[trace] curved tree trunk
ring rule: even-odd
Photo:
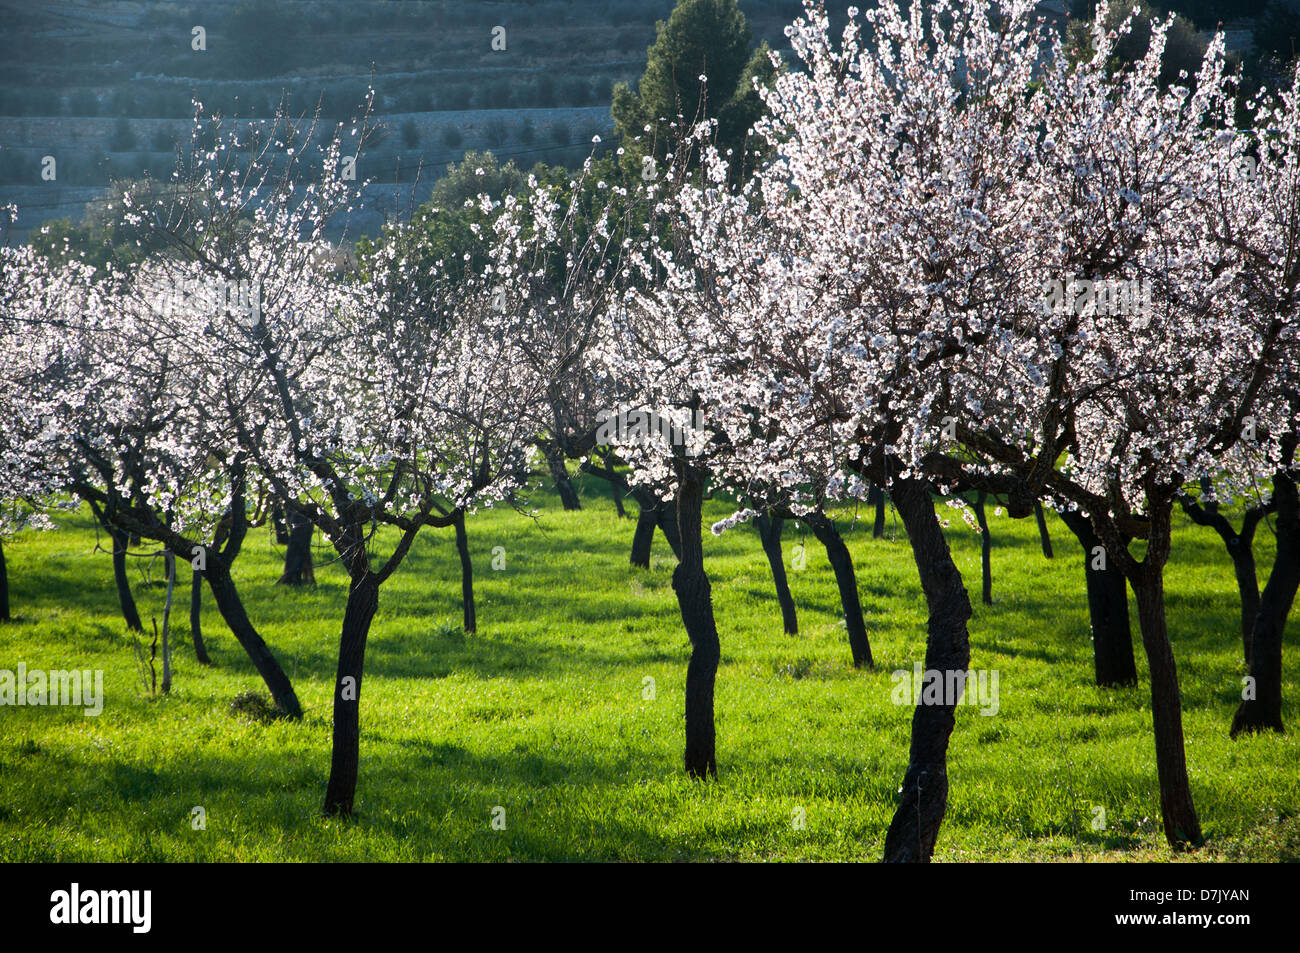
[[[1164,601],[1162,555],[1168,552],[1168,512],[1157,511],[1152,516],[1148,555],[1131,580],[1137,602],[1139,623],[1150,672],[1153,722],[1164,834],[1171,847],[1200,843],[1202,839],[1199,820],[1193,803],[1186,763],[1179,686],[1174,658],[1168,635]]]
[[[285,517],[287,540],[283,573],[277,584],[297,587],[315,584],[313,559],[311,547],[315,527],[297,508],[290,504],[285,507]]]
[[[190,628],[197,661],[201,664],[207,666],[212,664],[203,639],[201,625],[202,589],[203,575],[201,570],[193,569],[192,574],[190,609]]]
[[[11,622],[9,592],[7,570],[2,539],[0,539],[0,622]]]
[[[112,559],[115,582],[121,610],[128,629],[137,632],[144,632],[136,604],[131,591],[126,565],[126,556],[129,538],[127,533],[107,530],[109,536],[113,543]]]
[[[937,518],[928,485],[921,481],[898,479],[893,488],[893,501],[907,532],[929,612],[925,670],[941,673],[947,685],[947,672],[968,672],[970,654],[967,623],[972,611],[966,590]],[[930,862],[946,809],[948,786],[946,756],[950,736],[955,724],[955,706],[961,699],[946,697],[938,704],[917,704],[913,716],[909,758],[898,805],[886,837],[884,857],[885,862]]]
[[[324,814],[347,816],[352,814],[358,774],[360,729],[359,709],[366,643],[370,626],[378,607],[379,582],[363,562],[352,579],[342,626],[334,697],[331,769],[323,808]]]
[[[468,634],[476,633],[476,613],[473,583],[473,570],[468,545],[464,512],[458,512],[454,525],[456,537],[456,543],[461,566],[462,578],[463,614],[463,629]]]
[[[249,621],[227,566],[215,552],[209,551],[205,575],[217,607],[231,631],[249,656],[265,683],[277,707],[289,718],[302,718],[302,709],[288,678],[264,641]]]
[[[687,774],[695,778],[716,777],[714,710],[714,687],[720,656],[720,644],[711,599],[711,585],[704,568],[701,531],[702,517],[702,477],[679,464],[679,490],[676,505],[676,525],[681,528],[681,560],[674,571],[672,584],[678,600],[683,622],[692,645],[686,680],[685,716],[686,742],[684,761]]]
[[[1054,552],[1043,506],[1040,501],[1035,501],[1034,506],[1035,517],[1039,533],[1043,556],[1048,559],[1054,559]]]
[[[783,619],[784,633],[793,635],[798,633],[797,615],[790,590],[784,563],[781,540],[785,520],[780,517],[772,517],[765,513],[755,518],[755,525],[758,530],[764,551],[768,559]]]
[[[1099,686],[1137,685],[1137,675],[1128,603],[1128,581],[1117,563],[1106,554],[1101,568],[1097,568],[1094,551],[1102,545],[1089,520],[1075,511],[1062,511],[1059,516],[1077,537],[1084,552],[1084,568],[1094,654],[1095,683]]]
[[[1277,551],[1274,564],[1265,587],[1253,628],[1249,686],[1253,691],[1254,698],[1244,698],[1235,713],[1230,736],[1267,730],[1284,731],[1281,714],[1282,654],[1282,639],[1288,615],[1300,584],[1300,502],[1295,481],[1280,473],[1274,480],[1274,498],[1277,502]]]
[[[873,669],[874,664],[870,645],[866,630],[851,556],[833,521],[820,511],[805,516],[805,521],[825,548],[835,576],[844,614],[848,638],[855,668]]]
[[[991,537],[985,509],[985,502],[988,495],[983,491],[979,491],[974,506],[975,515],[980,532],[981,549],[982,604],[992,605],[991,544]]]

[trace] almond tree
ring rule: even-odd
[[[718,162],[687,205],[695,256],[709,259],[703,277],[682,278],[683,299],[706,301],[695,339],[727,343],[704,373],[711,424],[744,449],[742,463],[780,485],[847,484],[847,474],[889,486],[909,534],[931,615],[926,668],[955,673],[969,665],[969,599],[940,531],[929,490],[960,487],[1002,494],[1013,517],[1027,517],[1040,497],[1080,511],[1135,590],[1150,669],[1162,812],[1170,844],[1200,841],[1183,752],[1177,678],[1164,617],[1163,580],[1174,500],[1189,481],[1217,479],[1248,415],[1261,414],[1259,454],[1277,460],[1276,433],[1287,428],[1278,402],[1263,400],[1295,322],[1289,314],[1252,311],[1240,285],[1244,256],[1231,242],[1212,238],[1211,221],[1246,201],[1229,172],[1240,155],[1219,40],[1211,44],[1194,86],[1158,87],[1165,27],[1155,29],[1149,55],[1128,73],[1107,70],[1112,43],[1097,12],[1092,59],[1071,67],[1054,36],[1031,20],[1031,3],[1008,3],[995,24],[981,3],[954,0],[904,14],[890,1],[866,15],[872,38],[863,43],[852,20],[836,50],[820,5],[788,31],[806,70],[783,75],[766,97],[772,116],[757,125],[776,153],[755,191],[728,198]],[[946,749],[957,698],[915,710],[911,761],[885,847],[888,860],[928,860],[946,805]],[[1092,282],[1116,282],[1117,293],[1098,304]],[[1148,544],[1141,559],[1125,544],[1135,537]]]

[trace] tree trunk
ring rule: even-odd
[[[1240,622],[1242,638],[1243,655],[1247,668],[1251,666],[1253,655],[1253,634],[1255,622],[1259,614],[1261,599],[1254,556],[1253,545],[1236,535],[1228,544],[1228,551],[1233,563],[1235,576],[1240,598]]]
[[[473,574],[472,563],[469,551],[465,526],[465,516],[463,512],[459,512],[455,521],[456,544],[460,560],[462,577],[463,615],[463,629],[468,634],[476,633],[476,615],[473,585]]]
[[[974,506],[975,515],[980,532],[981,546],[982,602],[986,605],[992,605],[991,548],[991,537],[985,509],[986,493],[981,491],[977,496]]]
[[[1044,508],[1039,501],[1034,502],[1034,511],[1039,533],[1043,556],[1048,559],[1054,559],[1054,554],[1051,538],[1045,516]]]
[[[164,562],[167,579],[166,598],[163,612],[162,635],[163,673],[161,689],[163,694],[169,694],[172,678],[170,627],[170,618],[174,595],[176,568],[175,556],[169,548],[164,553]]]
[[[702,478],[679,463],[679,490],[676,503],[676,524],[681,530],[681,560],[674,571],[672,583],[692,649],[687,671],[685,710],[686,744],[684,760],[687,774],[695,778],[716,777],[714,710],[714,687],[720,656],[720,645],[711,599],[711,585],[704,568],[701,531],[702,517]]]
[[[873,530],[873,538],[880,538],[884,536],[886,521],[886,510],[885,505],[886,499],[884,491],[881,487],[874,485],[869,490],[868,503],[875,506],[875,512]]]
[[[120,606],[128,629],[139,632],[144,631],[134,598],[131,592],[126,565],[126,556],[129,538],[127,534],[108,530],[108,534],[113,543],[112,559],[114,575]]]
[[[929,613],[925,670],[940,673],[947,685],[947,671],[968,671],[970,652],[967,621],[971,616],[971,604],[939,523],[927,482],[900,478],[893,487],[893,500],[906,528]],[[955,724],[955,706],[961,700],[946,695],[939,704],[917,703],[913,715],[909,763],[902,785],[899,804],[887,834],[883,859],[887,862],[930,862],[946,809],[948,786],[946,756],[950,736]]]
[[[367,569],[362,569],[352,578],[341,633],[333,711],[333,729],[331,769],[323,809],[325,814],[347,816],[352,814],[358,773],[360,732],[359,709],[366,643],[370,626],[378,607],[378,581]]]
[[[646,504],[642,503],[633,537],[630,560],[631,566],[649,569],[653,537],[658,521],[656,513]]]
[[[1243,699],[1234,715],[1230,735],[1235,738],[1242,733],[1252,733],[1270,729],[1280,732],[1284,730],[1281,714],[1282,656],[1282,639],[1288,615],[1300,584],[1300,497],[1294,480],[1280,474],[1274,478],[1274,498],[1277,502],[1277,550],[1274,564],[1263,592],[1251,637],[1252,648],[1250,668],[1254,697]]]
[[[288,678],[272,654],[269,648],[248,619],[228,568],[214,551],[209,550],[205,575],[219,611],[233,634],[249,656],[265,683],[277,707],[289,718],[302,718],[302,709]]]
[[[190,609],[190,622],[191,632],[196,658],[199,664],[208,666],[212,664],[203,639],[201,625],[202,588],[203,580],[202,570],[194,569],[192,573],[192,579]]]
[[[1094,654],[1095,683],[1099,686],[1137,685],[1137,675],[1128,603],[1128,581],[1117,563],[1107,553],[1103,568],[1094,568],[1094,549],[1102,545],[1089,520],[1076,511],[1061,511],[1061,518],[1076,536],[1084,552],[1084,568]]]
[[[1194,807],[1186,765],[1179,686],[1174,658],[1168,635],[1164,601],[1162,554],[1168,551],[1168,513],[1156,511],[1152,515],[1148,555],[1131,580],[1137,602],[1139,623],[1150,672],[1153,721],[1164,833],[1171,847],[1200,843],[1202,839],[1199,820]]]
[[[545,456],[549,471],[558,493],[564,510],[569,511],[581,509],[580,499],[572,483],[568,473],[564,455],[555,445],[548,445],[545,450]]]
[[[784,632],[792,635],[798,632],[796,609],[792,599],[784,563],[781,540],[784,522],[781,517],[771,517],[765,513],[759,515],[755,520],[764,551],[768,559],[783,620]]]
[[[870,646],[866,630],[851,556],[833,521],[822,512],[813,512],[804,519],[825,549],[836,579],[854,666],[858,668],[872,669],[874,665]]]
[[[680,560],[682,556],[682,547],[678,508],[674,504],[664,503],[659,505],[657,512],[657,523],[676,558]]]
[[[6,622],[11,621],[7,570],[2,539],[0,539],[0,622]]]
[[[284,570],[277,584],[294,586],[315,585],[313,558],[311,548],[314,531],[314,525],[294,506],[290,504],[285,507],[285,516],[287,535]]]
[[[1146,559],[1130,571],[1130,581],[1137,599],[1139,623],[1150,673],[1154,732],[1163,826],[1166,839],[1172,847],[1202,841],[1200,825],[1194,806],[1187,772],[1178,677],[1167,628],[1163,582],[1163,567],[1170,548],[1170,523],[1172,503],[1150,506],[1150,524]]]
[[[614,477],[610,479],[611,491],[618,518],[622,519],[626,518],[626,513],[623,501],[623,491],[622,478]]]

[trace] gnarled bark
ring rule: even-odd
[[[711,585],[704,568],[701,532],[703,477],[679,461],[679,489],[676,502],[676,526],[680,527],[681,554],[679,563],[674,571],[672,583],[692,649],[687,671],[685,709],[686,744],[684,758],[686,772],[693,778],[717,777],[715,743],[714,708],[714,687],[720,656],[720,645],[711,598]]]
[[[899,479],[893,486],[893,499],[907,532],[929,612],[925,670],[943,673],[968,670],[970,655],[967,621],[972,611],[962,578],[954,562],[936,516],[928,485],[923,481]],[[955,705],[961,700],[946,698],[939,704],[917,704],[913,716],[909,763],[903,781],[899,803],[886,837],[884,858],[885,862],[930,862],[946,808],[948,789],[946,758],[949,739],[955,724]]]
[[[1193,802],[1186,765],[1184,736],[1181,718],[1181,702],[1175,662],[1168,634],[1164,602],[1163,562],[1168,550],[1168,511],[1153,506],[1151,536],[1149,540],[1147,557],[1130,579],[1136,597],[1140,627],[1151,680],[1152,711],[1163,826],[1167,842],[1173,847],[1200,843],[1202,839],[1199,821]]]

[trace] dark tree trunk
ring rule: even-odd
[[[1247,667],[1251,666],[1253,655],[1253,639],[1255,622],[1259,614],[1261,599],[1254,556],[1253,547],[1238,536],[1235,542],[1229,544],[1228,550],[1233,563],[1235,576],[1241,603],[1240,620],[1244,661]]]
[[[1089,520],[1075,511],[1061,511],[1061,518],[1077,537],[1084,551],[1084,568],[1094,654],[1095,683],[1099,686],[1137,685],[1137,675],[1128,603],[1128,581],[1116,561],[1107,555],[1103,569],[1093,569],[1094,548],[1102,545]]]
[[[1034,506],[1035,517],[1038,528],[1043,555],[1048,559],[1054,559],[1054,554],[1051,538],[1046,520],[1044,509],[1040,502],[1035,501]]]
[[[611,492],[616,509],[617,515],[620,520],[626,518],[626,513],[623,501],[623,483],[621,478],[615,475],[610,478]]]
[[[1224,543],[1232,562],[1240,600],[1240,626],[1244,659],[1248,669],[1252,663],[1252,634],[1260,604],[1260,593],[1253,549],[1254,538],[1259,522],[1271,507],[1253,507],[1245,513],[1240,534],[1235,530],[1229,520],[1220,512],[1218,501],[1202,502],[1184,496],[1181,501],[1183,510],[1196,524],[1214,529]],[[1207,479],[1202,481],[1202,488],[1208,494],[1211,482]]]
[[[126,564],[126,556],[129,539],[128,534],[111,530],[107,532],[113,544],[112,561],[117,592],[122,613],[128,629],[137,632],[143,632],[143,628],[136,604],[131,591]]]
[[[641,507],[633,537],[630,560],[632,566],[649,569],[652,544],[658,520],[655,512],[643,503]]]
[[[870,488],[868,499],[869,505],[874,505],[875,509],[873,532],[873,538],[880,538],[884,536],[886,520],[885,493],[881,487],[874,485]]]
[[[906,529],[929,612],[925,670],[941,673],[947,684],[947,671],[969,671],[970,652],[967,622],[971,615],[969,598],[938,521],[928,486],[924,481],[897,480],[893,488],[893,501]],[[950,736],[955,724],[955,706],[961,699],[944,697],[941,704],[917,704],[913,716],[909,761],[897,808],[886,836],[884,858],[885,862],[930,862],[946,809],[948,786],[946,756]]]
[[[704,568],[701,531],[702,517],[702,478],[679,463],[679,490],[676,505],[676,525],[681,528],[681,560],[674,571],[672,583],[692,649],[687,671],[685,710],[686,743],[684,761],[687,774],[695,778],[716,777],[714,710],[714,687],[720,656],[720,645],[711,598],[711,585]]]
[[[986,605],[992,605],[991,546],[991,537],[985,509],[986,493],[981,491],[977,496],[974,506],[975,515],[980,532],[981,552],[982,603]]]
[[[3,546],[3,540],[0,540],[0,622],[6,622],[11,621],[7,569]]]
[[[314,527],[310,520],[291,504],[285,510],[287,533],[287,541],[285,554],[284,571],[277,584],[298,587],[315,584],[313,559],[311,546],[314,532]]]
[[[205,575],[219,611],[233,634],[249,656],[265,683],[277,707],[289,718],[301,718],[302,710],[289,679],[272,654],[269,648],[248,619],[228,568],[215,552],[209,551]]]
[[[473,570],[465,526],[465,516],[463,512],[459,512],[454,523],[457,548],[460,560],[462,576],[463,618],[463,629],[468,634],[476,633],[476,615],[473,582]]]
[[[1234,716],[1231,728],[1231,737],[1270,729],[1279,732],[1284,730],[1281,714],[1282,694],[1282,641],[1287,618],[1300,584],[1300,501],[1295,480],[1279,473],[1274,480],[1274,498],[1277,503],[1277,550],[1274,565],[1265,586],[1253,627],[1250,671],[1255,697],[1241,702]]]
[[[1152,516],[1148,555],[1131,580],[1137,602],[1139,622],[1150,675],[1154,733],[1164,834],[1171,847],[1200,843],[1202,839],[1199,820],[1193,802],[1186,764],[1179,686],[1174,658],[1168,634],[1164,601],[1162,555],[1168,552],[1168,512],[1157,511]]]
[[[564,455],[555,445],[547,445],[544,453],[550,474],[561,499],[563,509],[568,511],[581,509],[580,499],[572,483],[568,473]]]
[[[782,517],[772,517],[766,514],[760,514],[755,520],[764,551],[768,559],[783,619],[784,633],[793,635],[798,633],[796,609],[791,594],[784,562],[781,541],[784,524]]]
[[[271,518],[275,536],[276,543],[279,545],[287,545],[289,541],[289,533],[285,518],[284,508],[280,506],[275,506],[271,512]]]
[[[323,809],[325,814],[347,816],[352,814],[358,774],[360,733],[359,710],[366,643],[370,626],[378,607],[379,586],[376,577],[363,567],[352,577],[341,633],[333,711],[333,728],[331,769]]]
[[[202,590],[203,578],[202,570],[194,569],[192,573],[192,579],[190,609],[190,624],[193,643],[197,661],[201,664],[207,666],[212,664],[203,639],[201,625]]]
[[[833,521],[820,511],[805,516],[805,521],[824,547],[834,572],[838,588],[854,665],[857,668],[873,669],[874,665],[870,646],[866,630],[851,556]]]
[[[657,523],[676,558],[681,560],[683,551],[681,537],[678,508],[671,503],[664,503],[659,505],[657,512]]]

